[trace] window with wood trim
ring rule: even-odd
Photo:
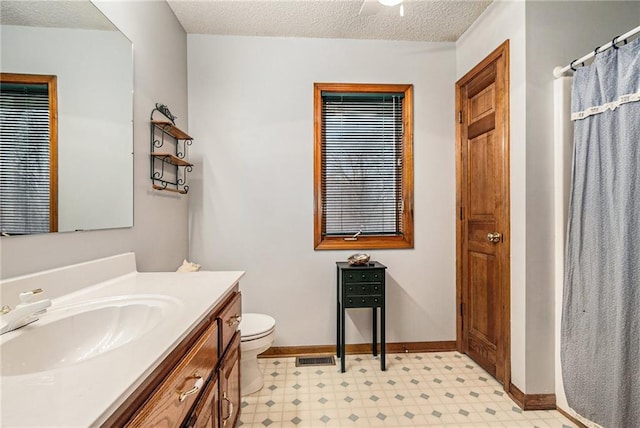
[[[0,78],[0,230],[3,236],[51,232],[56,232],[58,227],[57,190],[57,95],[56,76],[1,73]]]
[[[413,248],[413,86],[389,84],[349,84],[315,83],[314,88],[314,249],[372,249]]]

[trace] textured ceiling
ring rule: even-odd
[[[29,1],[21,0],[0,0],[0,22],[4,25],[13,25],[60,28],[72,28],[106,30],[114,30],[115,28],[95,6],[88,1],[51,1],[33,0]]]
[[[487,7],[492,0],[404,0],[404,17],[400,17],[399,6],[387,7],[370,0],[368,6],[374,13],[368,16],[358,15],[364,0],[167,0],[170,6],[187,33],[285,37],[371,39],[428,41],[456,41]]]

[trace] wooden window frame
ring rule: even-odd
[[[50,187],[49,214],[49,232],[58,232],[58,140],[57,77],[53,75],[18,74],[14,73],[0,73],[0,81],[8,83],[35,84],[47,84],[49,101],[49,126],[50,172],[49,183]]]
[[[314,83],[314,246],[315,250],[326,250],[403,249],[414,248],[413,199],[414,193],[413,148],[413,84],[358,84],[336,83]],[[403,146],[402,173],[402,198],[404,209],[402,214],[404,230],[402,235],[391,236],[383,235],[365,235],[358,236],[357,240],[345,240],[346,236],[323,236],[325,220],[323,216],[322,179],[322,92],[351,93],[404,93],[403,118],[404,132],[402,142]]]

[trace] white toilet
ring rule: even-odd
[[[260,390],[264,385],[263,374],[259,368],[258,363],[257,356],[268,349],[273,344],[275,337],[275,319],[268,315],[253,313],[243,313],[239,327],[241,331],[241,396],[248,395]]]

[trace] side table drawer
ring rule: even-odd
[[[348,271],[343,272],[343,283],[364,282],[379,282],[383,279],[384,271],[377,269],[364,269],[360,270],[356,270]]]
[[[344,286],[344,291],[346,296],[376,295],[380,296],[382,293],[382,285],[379,283],[370,284],[368,283],[349,283]]]
[[[383,302],[382,296],[350,296],[345,298],[344,307],[347,308],[370,307],[381,307]]]

